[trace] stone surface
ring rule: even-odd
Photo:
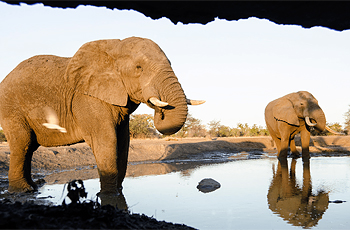
[[[197,186],[197,189],[202,192],[205,193],[213,192],[214,191],[221,187],[220,183],[211,178],[204,178],[206,179],[201,180]]]

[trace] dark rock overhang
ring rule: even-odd
[[[278,24],[283,24],[300,25],[305,28],[310,28],[316,26],[321,26],[340,31],[350,29],[350,2],[346,1],[88,1],[84,0],[78,1],[42,1],[28,0],[18,1],[0,0],[10,4],[18,4],[21,2],[28,4],[42,3],[46,6],[65,8],[75,8],[80,5],[104,6],[110,9],[132,9],[142,13],[146,16],[156,19],[166,17],[171,20],[174,24],[181,22],[185,24],[192,23],[198,23],[205,24],[212,21],[217,17],[220,19],[234,20],[245,19],[251,17],[256,17],[262,19],[267,19]]]

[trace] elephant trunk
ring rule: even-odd
[[[314,105],[309,111],[309,116],[312,121],[317,123],[317,124],[313,126],[318,132],[322,132],[325,129],[326,125],[326,120],[325,115],[321,108],[317,105],[318,106]]]
[[[155,109],[154,120],[154,124],[157,130],[161,133],[165,135],[170,135],[175,133],[180,130],[186,121],[188,112],[187,103],[186,97],[182,88],[175,75],[172,70],[164,71],[164,70],[159,73],[162,77],[155,77],[148,85],[153,87],[144,88],[143,93],[145,98],[148,102],[149,106]],[[149,99],[154,96],[158,98],[162,101],[169,104],[163,107],[158,107],[149,103]]]

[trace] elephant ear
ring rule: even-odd
[[[111,50],[116,48],[120,42],[120,40],[102,40],[98,41],[95,41],[84,44],[75,54],[71,59],[68,64],[65,77],[69,85],[73,87],[75,91],[97,98],[113,105],[126,106],[128,99],[128,95],[117,68],[115,58],[108,54]]]
[[[273,114],[274,118],[280,121],[283,121],[291,125],[299,126],[300,125],[299,120],[295,111],[294,110],[293,105],[291,101],[287,99],[281,98],[276,101],[276,103],[273,108]]]

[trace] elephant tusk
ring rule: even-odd
[[[168,105],[168,103],[166,102],[164,102],[155,97],[151,97],[150,99],[149,97],[149,101],[154,105],[160,107],[164,107]]]
[[[340,133],[333,130],[327,126],[324,128],[331,133],[338,135],[344,135],[344,133]]]
[[[202,104],[206,102],[205,100],[197,100],[185,99],[187,100],[187,104],[190,105],[198,105]]]
[[[308,126],[312,127],[317,125],[317,123],[313,123],[311,122],[309,117],[305,117],[305,120]]]

